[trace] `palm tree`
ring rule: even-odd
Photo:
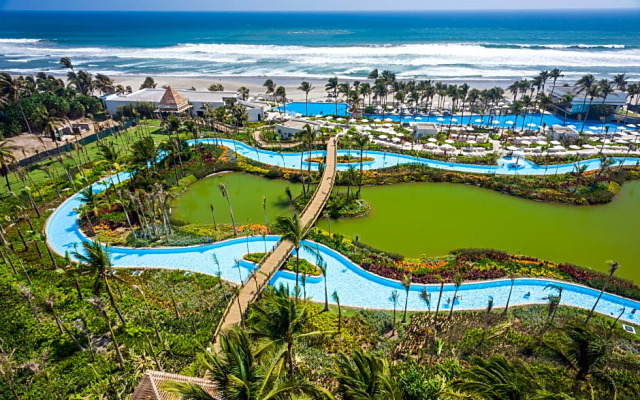
[[[276,86],[272,79],[266,79],[262,86],[266,88],[266,93],[267,95],[273,93],[274,93]]]
[[[338,112],[337,104],[338,100],[337,93],[339,85],[339,82],[337,77],[332,77],[328,79],[328,83],[325,86],[325,90],[328,91],[333,91],[335,106],[335,113],[337,116]]]
[[[519,101],[514,101],[510,106],[510,112],[514,114],[514,128],[518,127],[517,126],[517,120],[519,116],[526,112],[523,101],[517,100]],[[524,115],[523,117],[523,125],[525,120]]]
[[[610,350],[606,342],[596,333],[584,325],[571,324],[561,330],[562,335],[559,340],[543,339],[543,343],[547,350],[549,350],[558,363],[569,368],[575,372],[576,384],[587,379],[588,375],[595,370],[605,366],[606,359]]]
[[[462,278],[461,274],[457,273],[454,279],[455,289],[448,318],[451,319],[452,317],[453,310],[457,296],[457,294],[458,290],[462,283]]]
[[[553,295],[548,295],[549,307],[549,312],[548,316],[547,321],[544,328],[543,327],[543,332],[550,326],[552,325],[555,319],[556,313],[562,298],[563,287],[559,285],[555,284],[549,284],[545,286],[544,290],[548,289],[552,289],[557,290],[558,294],[557,296]]]
[[[556,85],[557,79],[558,79],[565,76],[561,73],[564,72],[558,68],[555,68],[549,72],[549,79],[553,79],[553,83],[551,93],[553,93]]]
[[[70,69],[73,73],[74,69],[74,68],[70,58],[66,57],[62,57],[59,61],[59,62],[62,66],[64,68]]]
[[[294,378],[294,345],[299,339],[323,335],[322,331],[316,331],[304,333],[305,324],[310,316],[307,302],[298,302],[297,298],[292,299],[289,294],[289,288],[281,284],[278,288],[268,287],[263,294],[261,301],[252,304],[246,323],[249,335],[256,338],[265,340],[266,344],[261,347],[258,354],[263,354],[283,348],[280,353],[282,357],[286,359],[289,369],[289,377]]]
[[[299,293],[298,281],[300,266],[300,248],[302,244],[302,241],[306,239],[308,233],[302,225],[298,214],[294,214],[293,217],[281,216],[277,217],[274,226],[275,230],[281,234],[282,240],[287,240],[293,244],[296,254],[296,269],[295,273],[296,277],[295,296],[297,300]]]
[[[360,150],[360,172],[358,188],[357,196],[359,199],[362,185],[363,175],[363,155],[364,147],[368,144],[369,140],[368,136],[363,135],[358,133],[354,138],[354,142]]]
[[[329,394],[323,389],[307,382],[302,382],[284,376],[282,358],[277,356],[283,351],[279,349],[273,358],[261,357],[256,355],[247,333],[236,327],[222,332],[220,339],[220,352],[206,352],[202,355],[209,375],[216,388],[216,395],[211,395],[199,386],[194,384],[174,382],[166,382],[161,389],[182,399],[195,400],[214,400],[221,398],[232,400],[262,400],[300,398],[295,396],[307,394],[317,398],[328,398]]]
[[[335,377],[338,383],[337,391],[343,400],[400,400],[405,398],[403,393],[397,380],[397,376],[391,370],[386,358],[367,353],[360,349],[356,349],[349,358],[341,351],[336,358],[336,370]]]
[[[21,99],[21,93],[23,90],[23,81],[19,78],[14,78],[7,73],[3,72],[0,75],[0,98],[4,98],[17,104],[20,110],[26,127],[29,133],[32,133],[30,126],[23,109]]]
[[[559,397],[554,394],[547,396],[548,392],[544,388],[545,377],[538,375],[526,362],[519,360],[512,362],[502,355],[495,355],[490,359],[486,361],[480,358],[474,358],[472,366],[461,373],[460,377],[449,384],[447,388],[455,390],[455,397],[474,399],[493,400],[499,400],[508,399],[512,400],[545,399],[569,399],[564,396]],[[452,392],[443,391],[447,394]]]
[[[242,100],[245,101],[248,99],[250,91],[250,89],[244,86],[242,86],[238,89],[238,93],[240,94]]]
[[[332,294],[332,299],[337,303],[338,309],[338,333],[342,332],[341,331],[341,323],[342,317],[340,301],[338,294],[336,290],[334,290],[334,291]]]
[[[510,301],[514,285],[515,281],[515,276],[512,275],[509,277],[511,281],[510,289],[507,301],[504,309],[502,313],[503,317],[505,315],[507,315]]]
[[[426,288],[423,288],[420,293],[420,298],[423,300],[427,307],[428,311],[429,315],[431,311],[430,306],[431,308],[431,294],[429,293],[428,292]]]
[[[328,301],[327,280],[327,263],[321,260],[320,261],[317,266],[320,270],[323,277],[324,285],[325,299],[325,303],[323,311],[328,313],[329,309]]]
[[[390,295],[389,300],[393,305],[393,309],[392,330],[392,336],[395,336],[395,332],[396,314],[396,309],[399,298],[399,295],[397,290],[393,290]]]
[[[309,157],[311,160],[311,153],[313,145],[316,139],[316,132],[308,123],[304,125],[303,130],[301,134],[301,138],[303,142],[307,145],[307,148],[309,153]],[[311,162],[307,162],[308,170],[307,172],[308,174],[307,192],[311,193],[310,192],[311,178]]]
[[[575,93],[580,93],[585,92],[581,111],[584,112],[586,104],[587,97],[588,95],[587,91],[592,87],[596,86],[596,81],[595,77],[591,74],[586,74],[577,81],[575,85],[578,89]],[[584,128],[584,123],[583,125],[582,131]],[[597,97],[597,95],[591,97]],[[585,116],[585,121],[587,119]]]
[[[597,299],[589,313],[585,321],[586,325],[592,317],[598,303],[611,280],[614,274],[618,270],[619,266],[618,262],[614,261],[608,261],[609,269],[609,273],[607,279],[604,284]]]
[[[275,91],[274,93],[274,97],[282,101],[283,105],[283,110],[286,114],[286,105],[287,101],[286,96],[286,88],[283,86],[278,86]]]
[[[156,88],[157,84],[154,79],[155,78],[148,76],[150,77],[146,77],[144,81],[140,87],[140,89],[151,88]]]
[[[303,81],[299,87],[297,89],[305,93],[305,115],[309,115],[308,112],[308,98],[309,92],[313,90],[314,89],[312,85],[312,84],[307,81]]]
[[[221,183],[220,182],[219,187],[219,188],[223,197],[225,198],[228,204],[230,214],[234,233],[234,236],[238,236],[234,217],[232,208],[227,190],[225,184]]]
[[[436,279],[439,280],[440,284],[440,287],[438,299],[435,314],[434,318],[436,322],[438,318],[438,314],[442,297],[444,285],[444,281],[441,276],[437,275],[436,274]]]
[[[16,400],[22,400],[17,391],[15,385],[16,377],[14,376],[15,368],[12,361],[13,359],[14,350],[7,354],[3,350],[0,354],[0,374],[7,383],[11,392]]]
[[[613,80],[613,82],[616,87],[619,91],[624,91],[627,89],[628,81],[625,73],[621,73],[623,74],[618,74],[614,75]]]
[[[567,107],[571,106],[572,102],[575,97],[575,95],[571,93],[566,93],[568,94],[563,95],[558,104],[562,109],[564,113],[564,116],[563,125],[566,125],[567,113],[568,115]]]
[[[60,329],[60,333],[65,332],[80,351],[84,351],[85,349],[79,342],[77,339],[58,315],[58,314],[55,308],[55,298],[52,297],[45,300],[44,304],[46,307],[52,314],[56,323]]]
[[[410,289],[411,285],[411,280],[410,276],[404,275],[404,279],[402,282],[402,284],[405,290],[405,304],[403,317],[401,323],[404,324],[407,322],[407,310],[409,294]]]
[[[92,242],[86,241],[82,243],[84,254],[74,251],[73,256],[77,258],[79,262],[72,270],[72,272],[81,275],[91,275],[94,277],[93,290],[94,295],[98,295],[104,285],[106,291],[110,301],[111,306],[113,307],[122,323],[126,324],[125,320],[121,312],[116,303],[109,283],[110,279],[117,279],[113,274],[112,266],[109,253],[109,244],[103,246],[97,239]]]
[[[13,152],[15,149],[15,147],[9,145],[9,143],[3,140],[0,144],[0,174],[5,177],[7,188],[10,193],[12,191],[9,179],[9,175],[10,171],[9,167],[17,160]]]
[[[105,305],[102,299],[98,296],[94,296],[88,300],[100,315],[105,321],[107,323],[117,356],[119,365],[121,369],[124,368],[124,359],[120,349],[120,346],[112,326],[111,321],[107,314]]]

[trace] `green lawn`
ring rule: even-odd
[[[52,158],[48,158],[38,163],[32,165],[28,167],[28,174],[36,185],[40,185],[48,179],[46,174],[42,170],[36,169],[37,165],[51,166],[60,176],[64,175],[64,169],[56,159]],[[159,126],[159,120],[151,120],[147,122],[153,138],[157,145],[167,137]],[[18,179],[16,174],[13,171],[9,176],[9,180],[13,193],[18,192],[23,186],[22,182]],[[85,146],[92,161],[98,161],[98,145],[96,141]],[[0,195],[4,196],[8,193],[8,189],[6,185],[6,181],[3,177],[0,181]],[[63,155],[65,165],[71,166],[75,163]],[[72,154],[77,161],[77,151],[65,154]],[[103,140],[112,141],[116,140],[111,137]],[[121,157],[129,153],[127,147],[125,154],[121,154]],[[138,129],[136,126],[130,129]],[[27,180],[27,186],[29,185]]]

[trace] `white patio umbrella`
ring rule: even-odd
[[[562,144],[558,141],[554,141],[556,140],[552,141],[551,140],[550,144],[555,146],[559,146]]]
[[[341,122],[345,120],[342,118],[337,118],[336,121]]]
[[[388,136],[386,135],[378,135],[377,138],[383,140],[387,140],[388,138]]]
[[[430,148],[434,148],[438,146],[434,143],[428,143],[427,142],[426,147]]]
[[[493,120],[492,123],[493,124],[497,125],[501,123],[499,120]]]
[[[576,126],[574,125],[568,125],[567,127],[572,129],[576,129]]]
[[[589,144],[585,144],[581,146],[585,149],[594,149],[595,147]]]
[[[445,119],[441,117],[437,118],[437,122],[438,121],[442,122],[445,121]]]
[[[633,128],[635,128],[638,127],[634,124],[627,124],[626,127]]]
[[[358,121],[356,119],[352,118],[348,120],[350,121],[348,122],[352,123],[356,123]]]
[[[576,145],[571,145],[570,144],[569,149],[574,150],[580,150],[580,147]]]
[[[390,118],[387,118],[383,121],[388,122],[392,122],[394,121]]]
[[[538,126],[534,123],[530,123],[525,126],[531,127],[534,128],[532,127],[536,127]]]
[[[483,121],[482,119],[478,118],[479,119],[475,119],[474,122],[477,123],[482,123]]]
[[[420,117],[416,117],[415,120],[422,120],[422,118]]]
[[[509,120],[504,123],[507,125],[513,125],[514,123],[514,121]]]
[[[522,145],[527,146],[531,144],[531,142],[527,140],[524,140],[519,143]]]
[[[466,143],[470,144],[474,144],[478,143],[474,140],[469,140],[467,141],[466,142]]]
[[[433,138],[429,138],[428,141],[431,142],[435,142],[433,143],[437,142],[437,139]]]
[[[374,122],[378,123],[382,122],[382,120],[378,118],[377,118],[373,120],[375,121]]]
[[[458,119],[456,118],[451,118],[451,121],[454,122],[458,122]]]
[[[327,116],[326,118],[327,120],[331,120],[334,118],[331,116]]]
[[[319,114],[314,117],[316,118],[321,118],[324,116],[320,114]]]
[[[444,143],[451,144],[455,143],[455,141],[450,139],[449,139],[444,141],[446,142]]]
[[[392,138],[391,139],[392,142],[397,143],[401,141],[401,139],[396,137]]]
[[[519,149],[518,148],[514,146],[509,146],[508,145],[507,150],[511,151],[515,151]]]

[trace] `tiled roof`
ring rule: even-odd
[[[188,104],[187,100],[183,96],[170,86],[166,90],[159,103],[159,107],[164,108],[180,110],[186,105]]]
[[[220,398],[216,389],[215,385],[211,380],[207,379],[174,374],[151,370],[148,370],[143,376],[131,397],[131,400],[178,400],[178,397],[162,390],[162,385],[168,381],[172,381],[182,383],[189,383],[194,384],[200,387],[214,399]]]

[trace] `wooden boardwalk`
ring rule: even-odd
[[[216,351],[218,349],[218,337],[221,331],[232,325],[238,324],[242,322],[243,315],[250,303],[256,300],[258,296],[274,275],[280,268],[294,249],[293,244],[288,241],[281,241],[275,249],[263,259],[258,269],[229,304],[214,334]],[[300,215],[301,222],[305,230],[309,230],[315,223],[329,198],[335,181],[337,162],[335,138],[331,137],[327,144],[327,153],[325,170],[311,200]]]

